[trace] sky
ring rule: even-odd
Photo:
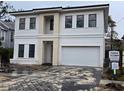
[[[124,34],[124,1],[9,1],[7,2],[11,5],[13,5],[13,6],[16,10],[21,9],[26,10],[30,10],[36,8],[41,8],[52,7],[56,7],[60,6],[65,7],[71,6],[69,7],[74,6],[80,6],[89,5],[104,4],[110,4],[109,13],[110,16],[111,14],[112,19],[115,21],[117,26],[115,27],[115,31],[118,32],[119,38],[121,38]]]

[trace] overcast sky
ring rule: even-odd
[[[71,6],[78,6],[98,4],[110,4],[109,15],[111,15],[114,21],[115,20],[117,23],[117,28],[116,26],[115,31],[117,31],[119,35],[119,38],[122,37],[123,33],[124,35],[124,1],[100,1],[102,2],[98,1],[9,1],[8,3],[12,5],[13,5],[16,10],[20,9],[29,10],[35,8],[51,7],[55,7],[60,6],[64,7]]]

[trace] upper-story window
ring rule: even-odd
[[[89,27],[96,27],[96,14],[89,14]]]
[[[35,29],[36,25],[36,18],[35,17],[31,17],[30,20],[30,29]]]
[[[20,18],[19,23],[19,28],[20,30],[24,30],[25,28],[25,18]]]
[[[1,41],[5,41],[5,31],[1,31],[1,39],[0,37]]]
[[[50,19],[50,30],[53,30],[54,24],[54,19]]]
[[[10,39],[12,43],[14,39],[14,32],[11,32],[11,34]]]
[[[77,28],[84,27],[84,15],[77,15],[77,25],[76,23],[77,27]]]
[[[65,16],[65,28],[72,28],[72,16]]]

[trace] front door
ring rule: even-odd
[[[45,63],[48,64],[52,64],[53,51],[53,45],[52,41],[46,41],[44,47],[44,65]]]

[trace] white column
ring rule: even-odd
[[[19,47],[18,46],[20,45],[15,43],[14,46],[14,56],[13,54],[14,59],[18,58],[18,49]]]
[[[76,16],[72,16],[72,28],[76,28]]]
[[[88,26],[88,14],[85,14],[84,17],[84,28],[87,28]]]
[[[24,50],[24,58],[29,58],[29,44],[25,44],[24,47],[25,45]]]
[[[38,59],[38,54],[37,56],[38,53],[37,52],[39,51],[38,47],[39,49],[38,45],[38,41],[35,45],[35,57],[34,58]],[[38,50],[37,51],[37,49],[38,49]]]
[[[104,46],[101,45],[100,48],[100,62],[99,66],[102,67],[103,67],[104,59]]]
[[[124,68],[124,52],[123,50],[122,57],[122,64]]]
[[[25,20],[25,30],[29,30],[30,19],[26,17]]]

